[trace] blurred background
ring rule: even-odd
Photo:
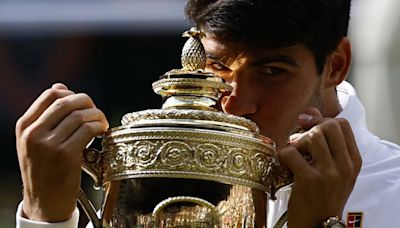
[[[15,227],[15,210],[21,199],[22,189],[15,147],[14,125],[16,121],[41,92],[56,82],[64,82],[72,91],[89,93],[98,107],[104,111],[112,126],[117,126],[123,114],[134,111],[160,107],[161,99],[152,92],[151,85],[159,76],[173,68],[180,68],[180,51],[185,40],[179,35],[191,26],[184,19],[183,10],[185,0],[122,0],[116,1],[94,0],[16,0],[0,0],[0,139],[2,154],[0,161],[0,227]],[[400,17],[397,12],[400,8],[400,0],[353,0],[353,5],[350,35],[353,43],[354,53],[353,65],[349,80],[354,84],[367,110],[367,120],[371,131],[383,138],[400,144],[400,93],[397,87],[400,83]],[[92,189],[89,178],[85,177],[83,181],[88,192]]]

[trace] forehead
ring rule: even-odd
[[[226,63],[231,62],[238,57],[241,53],[241,52],[238,47],[233,44],[227,44],[220,41],[216,39],[209,35],[205,36],[207,37],[202,38],[202,43],[205,49],[206,54],[216,59]]]
[[[309,64],[314,64],[315,63],[313,54],[303,45],[300,44],[287,47],[273,48],[248,48],[237,45],[230,43],[225,43],[209,35],[201,39],[203,44],[207,55],[211,58],[222,62],[228,65],[232,64],[234,62],[243,62],[252,63],[256,65],[260,65],[264,62],[268,62],[279,61],[285,62],[298,66],[306,63]]]

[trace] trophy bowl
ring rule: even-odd
[[[101,152],[90,148],[84,151],[82,168],[93,178],[97,186],[102,187],[104,192],[103,201],[100,212],[96,212],[82,190],[79,196],[79,200],[94,227],[267,227],[267,209],[268,199],[272,199],[277,189],[290,183],[291,179],[289,173],[281,171],[277,160],[274,142],[268,138],[261,135],[256,124],[244,118],[220,112],[214,107],[223,93],[231,91],[232,87],[224,83],[221,78],[204,71],[205,63],[205,54],[200,39],[204,34],[193,29],[183,34],[190,37],[183,47],[182,58],[183,69],[169,71],[153,84],[153,90],[164,98],[163,109],[146,110],[126,114],[122,119],[121,126],[111,129],[103,136]]]

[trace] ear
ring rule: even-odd
[[[336,48],[328,57],[325,66],[324,84],[326,89],[327,88],[335,87],[347,78],[351,63],[351,45],[350,41],[347,37],[343,37],[340,41]]]

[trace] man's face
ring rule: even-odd
[[[234,88],[231,94],[223,98],[221,104],[224,111],[228,113],[248,118],[254,121],[260,128],[261,134],[270,138],[276,142],[278,146],[285,145],[291,132],[297,128],[298,115],[311,105],[320,109],[322,104],[321,93],[321,77],[317,72],[314,58],[311,52],[303,46],[299,45],[271,50],[235,50],[220,42],[210,36],[206,36],[202,41],[208,58],[207,63],[206,70],[214,73],[223,78]]]

